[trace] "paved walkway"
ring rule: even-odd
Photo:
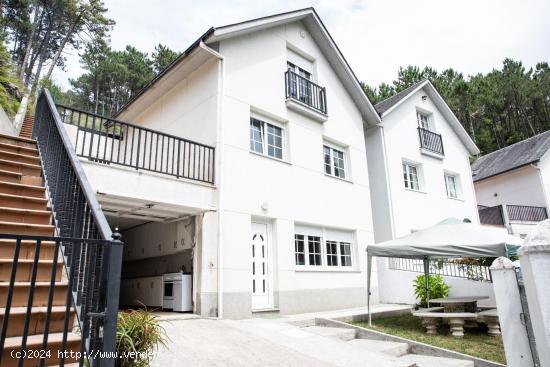
[[[161,322],[170,338],[166,348],[161,348],[152,363],[152,367],[181,366],[288,366],[349,367],[370,365],[380,367],[406,367],[412,365],[383,354],[359,349],[344,341],[308,332],[296,325],[316,317],[330,317],[330,315],[347,315],[365,312],[361,309],[288,316],[276,318],[257,318],[246,320],[219,320],[167,317]],[[372,311],[393,309],[396,307],[384,305]]]

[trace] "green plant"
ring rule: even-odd
[[[432,299],[446,297],[450,294],[449,293],[450,287],[446,284],[442,276],[438,275],[429,275],[429,298]],[[427,298],[425,282],[425,275],[421,275],[417,276],[413,282],[414,292],[416,296],[420,301],[420,305],[424,307],[427,306]]]
[[[118,317],[116,346],[118,356],[117,366],[124,367],[141,367],[148,366],[152,358],[154,353],[160,345],[165,346],[167,338],[164,328],[159,324],[158,317],[146,309],[138,309],[134,310],[124,311],[119,312]]]

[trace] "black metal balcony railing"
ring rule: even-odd
[[[323,114],[327,114],[326,92],[326,88],[322,87],[303,77],[289,70],[285,71],[285,80],[286,98],[295,100],[300,102]]]
[[[8,289],[1,299],[5,300],[0,346],[2,351],[9,325],[11,308],[20,306],[26,307],[25,323],[22,332],[21,355],[27,355],[27,338],[32,334],[29,327],[33,318],[31,312],[38,303],[34,294],[47,294],[46,315],[43,327],[42,351],[47,352],[49,334],[54,332],[52,309],[55,305],[64,304],[64,322],[60,347],[61,355],[54,350],[49,358],[58,359],[61,365],[68,359],[75,360],[62,351],[86,353],[89,366],[114,366],[116,358],[100,358],[99,353],[114,355],[115,349],[120,279],[123,246],[118,233],[113,234],[82,169],[49,91],[44,90],[37,101],[33,135],[37,142],[44,174],[44,180],[51,206],[57,237],[0,234],[0,238],[14,241],[13,261]],[[34,259],[31,264],[32,273],[26,302],[21,306],[21,287],[17,287],[16,279],[21,251],[33,251]],[[52,271],[46,283],[36,279],[41,261],[41,251],[53,251]],[[73,329],[73,313],[78,323],[81,343],[75,343],[75,338],[68,338]],[[64,263],[64,271],[58,271],[56,264]],[[45,359],[31,363],[44,365]],[[79,362],[82,367],[85,358],[81,357]],[[19,365],[30,363],[21,359]],[[76,344],[81,348],[75,352]]]
[[[478,206],[478,211],[481,224],[493,225],[498,226],[504,226],[504,220],[501,206],[488,207],[482,206]]]
[[[75,150],[77,155],[98,162],[106,164],[114,164],[188,179],[208,183],[214,183],[215,148],[172,135],[98,115],[61,105],[57,106],[63,122],[77,127],[75,142]]]
[[[547,209],[544,207],[531,206],[515,205],[501,205],[490,207],[478,205],[478,211],[481,223],[485,224],[501,226],[505,225],[505,218],[504,214],[507,214],[508,221],[535,222],[539,222],[548,219]],[[506,213],[503,212],[505,207]]]
[[[539,222],[548,219],[547,211],[545,207],[527,206],[517,205],[506,205],[508,213],[509,220],[523,221],[534,222]]]
[[[421,128],[423,127],[418,127],[418,131],[420,143],[421,148],[440,155],[444,156],[444,150],[441,135],[433,132],[427,129]]]

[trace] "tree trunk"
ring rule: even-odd
[[[40,76],[43,65],[45,61],[46,55],[46,46],[49,41],[49,39],[51,32],[51,27],[50,27],[47,32],[44,38],[44,46],[41,51],[39,59],[39,63],[34,78],[30,95],[32,99],[34,97],[37,89],[40,82]]]
[[[37,1],[34,7],[34,16],[30,35],[28,41],[24,57],[19,70],[19,79],[23,82],[25,82],[25,75],[26,65],[30,56],[31,51],[35,32],[39,16],[39,6]]]
[[[49,79],[68,41],[71,37],[82,18],[85,12],[83,9],[72,24],[68,32],[64,38],[57,51],[54,57],[47,73],[45,76],[46,79]]]

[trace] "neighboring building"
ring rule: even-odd
[[[531,230],[536,223],[548,218],[548,196],[550,192],[550,160],[547,155],[550,147],[550,130],[543,133],[504,148],[481,157],[472,164],[473,177],[481,224],[505,226],[510,233],[525,237]]]
[[[122,108],[116,118],[137,125],[133,127],[114,121],[95,126],[76,117],[77,111],[60,109],[78,154],[83,157],[84,169],[112,226],[120,226],[125,243],[121,304],[133,304],[143,299],[153,307],[172,300],[162,300],[163,274],[184,270],[193,274],[194,311],[204,316],[249,317],[253,311],[275,311],[293,313],[366,306],[366,246],[374,241],[364,129],[381,121],[349,66],[313,9],[304,9],[209,30],[180,57]]]
[[[431,83],[426,79],[381,102],[375,106],[382,119],[381,123],[367,128],[365,133],[367,150],[375,239],[377,243],[406,235],[410,233],[433,225],[450,217],[469,220],[479,224],[469,158],[480,152],[456,117]],[[403,264],[414,266],[419,265],[379,258],[378,269],[381,302],[404,302],[413,303],[415,299],[410,281],[402,281],[408,276],[417,276],[400,272]]]

